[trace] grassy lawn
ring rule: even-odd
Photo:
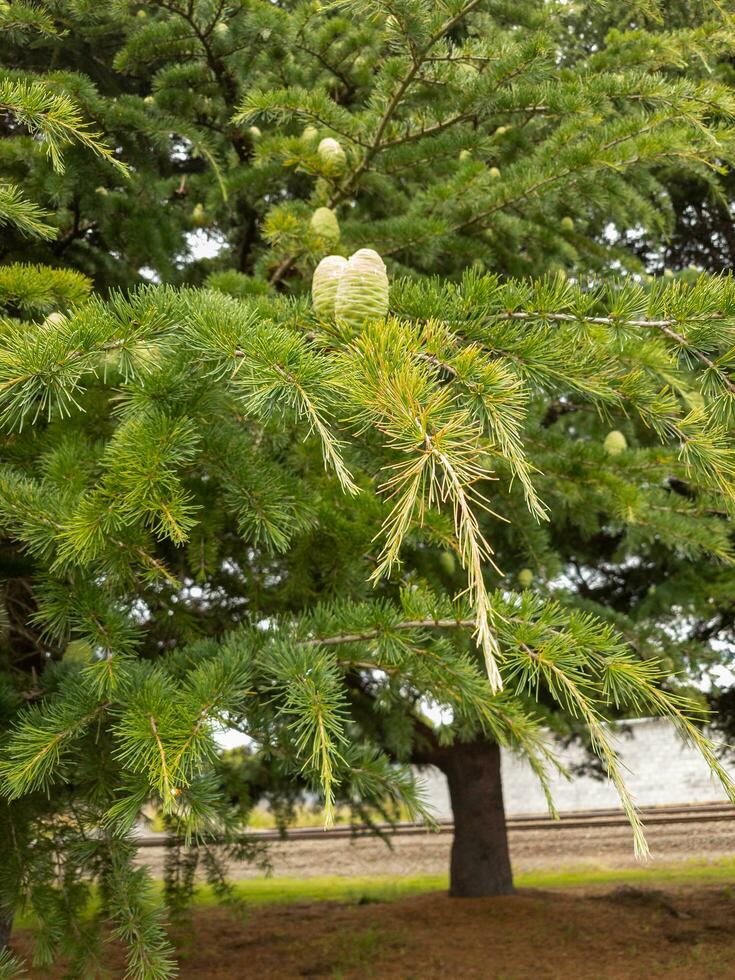
[[[171,927],[182,980],[241,980],[245,975],[270,980],[301,976],[323,977],[327,980],[446,980],[447,976],[487,980],[538,980],[562,977],[572,980],[688,980],[720,980],[734,976],[735,948],[732,919],[735,908],[735,857],[713,863],[683,863],[622,870],[569,867],[517,875],[520,893],[486,902],[457,902],[446,897],[447,878],[442,875],[243,879],[235,884],[247,915],[218,906],[209,888],[199,888],[193,915]],[[17,922],[16,951],[27,960],[34,950],[27,922]],[[63,966],[30,970],[28,980],[61,980],[68,975]],[[124,975],[122,951],[114,942],[110,947],[112,976]],[[543,972],[539,972],[539,950],[543,950]]]
[[[448,889],[447,874],[425,875],[397,876],[385,875],[349,877],[329,876],[308,878],[262,877],[237,881],[234,885],[238,897],[251,905],[287,904],[329,901],[358,904],[385,902]],[[707,864],[682,862],[667,866],[653,867],[644,865],[634,869],[607,869],[569,868],[516,874],[514,880],[518,888],[558,888],[596,886],[635,885],[652,888],[670,885],[731,883],[735,895],[735,857]],[[198,886],[194,904],[207,906],[219,904],[208,886]],[[27,913],[17,916],[15,923],[20,929],[32,925],[35,917]]]
[[[389,901],[409,896],[448,889],[447,875],[418,875],[414,876],[319,877],[304,879],[280,877],[246,879],[236,883],[237,894],[250,904],[313,902],[326,900],[357,903]],[[574,868],[518,874],[514,879],[519,888],[556,888],[632,884],[650,887],[681,884],[732,883],[735,889],[735,858],[709,864],[685,863],[656,867],[643,865],[635,869],[604,869]],[[207,887],[201,887],[197,893],[197,903],[210,904],[215,900]]]

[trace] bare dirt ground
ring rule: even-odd
[[[291,840],[270,845],[269,854],[275,876],[306,878],[327,875],[355,876],[380,874],[391,875],[439,874],[447,872],[452,835],[428,833],[414,836],[394,836],[390,847],[375,837],[363,837],[352,840],[314,837],[307,840]],[[509,830],[512,863],[515,873],[540,870],[560,870],[567,867],[626,868],[641,867],[633,855],[632,836],[628,827],[601,827],[593,825],[579,829],[557,827],[534,830]],[[706,823],[661,825],[652,824],[647,830],[652,870],[658,864],[669,865],[678,861],[705,863],[735,854],[735,821],[730,819]],[[139,861],[150,866],[155,877],[162,876],[164,848],[148,848],[140,852]],[[251,864],[231,868],[233,878],[259,877],[261,871]]]
[[[352,905],[329,903],[254,908],[243,922],[221,908],[196,909],[192,922],[176,929],[182,980],[296,980],[307,977],[329,980],[448,980],[706,980],[735,979],[735,886],[670,887],[663,891],[622,888],[545,890],[524,890],[512,897],[456,901],[439,892],[382,904]],[[46,970],[30,975],[37,980],[54,980],[63,974]],[[112,977],[123,977],[122,966]]]

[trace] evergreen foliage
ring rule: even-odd
[[[119,172],[124,173],[126,168],[114,159],[109,150],[83,120],[78,107],[68,95],[53,93],[49,80],[15,78],[11,75],[0,80],[0,110],[9,117],[11,134],[16,127],[24,134],[24,142],[27,153],[30,137],[40,144],[54,172],[63,174],[64,166],[62,151],[66,144],[75,142],[113,163]],[[48,238],[54,237],[54,228],[40,220],[48,214],[26,198],[16,183],[4,182],[0,185],[0,225],[13,225],[23,233]]]
[[[732,152],[733,92],[689,64],[719,60],[733,48],[732,26],[714,5],[697,29],[668,24],[644,39],[635,27],[602,35],[594,4],[583,6],[598,43],[579,45],[568,31],[580,5],[467,0],[287,6],[165,2],[94,10],[74,2],[12,3],[0,9],[11,39],[3,58],[0,176],[18,200],[0,271],[0,523],[5,623],[0,680],[0,834],[14,846],[0,869],[0,908],[31,907],[39,920],[37,963],[68,953],[77,976],[99,955],[99,925],[107,921],[126,945],[130,977],[163,978],[175,973],[155,897],[134,859],[133,826],[146,800],[155,799],[174,841],[165,885],[173,909],[190,896],[198,866],[225,896],[222,857],[258,851],[242,834],[250,801],[263,789],[283,808],[304,786],[322,799],[326,823],[344,801],[362,818],[425,811],[407,764],[422,737],[448,744],[484,736],[526,754],[543,784],[554,765],[544,726],[582,732],[620,794],[640,854],[646,842],[605,722],[628,712],[667,716],[702,753],[733,799],[735,789],[701,726],[701,708],[670,676],[672,606],[664,620],[568,584],[579,554],[644,578],[654,560],[675,569],[677,589],[702,561],[727,581],[735,478],[732,436],[735,287],[730,277],[650,281],[641,275],[613,280],[609,269],[641,271],[640,259],[605,239],[605,226],[645,227],[654,240],[671,226],[665,176],[672,171],[709,182]],[[388,316],[367,319],[326,303],[314,312],[307,291],[314,267],[336,244],[310,224],[318,207],[337,213],[344,254],[371,247],[387,260],[391,281]],[[215,744],[221,726],[239,729],[254,740],[250,789],[237,787]],[[193,228],[222,247],[215,259],[191,261]],[[610,429],[621,430],[629,448],[613,456],[603,444]],[[425,717],[429,704],[445,708],[441,727]],[[97,911],[82,918],[97,886]]]
[[[733,723],[732,666],[733,618],[729,600],[731,575],[727,566],[718,561],[710,561],[699,551],[694,567],[689,549],[672,551],[651,544],[635,564],[618,551],[618,529],[598,530],[593,539],[584,543],[575,535],[571,545],[577,568],[567,568],[572,589],[584,597],[585,606],[611,612],[624,628],[648,639],[655,636],[669,668],[705,687],[714,712],[711,719],[731,746]],[[671,231],[663,241],[640,228],[620,230],[619,243],[625,242],[644,258],[649,268],[692,285],[703,272],[722,273],[733,266],[732,211],[732,170],[721,166],[714,175],[685,175],[674,169],[662,173],[672,214]],[[582,47],[590,51],[601,31],[630,27],[615,4],[597,10],[578,8],[574,36]],[[679,28],[700,25],[707,20],[709,5],[676,0],[665,5],[665,25]],[[725,50],[718,59],[701,61],[700,74],[733,87],[733,56]],[[649,12],[640,11],[640,29],[650,36],[664,25]],[[691,501],[695,495],[686,484],[673,484],[675,492]]]
[[[733,102],[727,80],[716,70],[732,50],[730,27],[716,5],[704,1],[687,15],[629,24],[622,28],[619,4],[484,3],[400,4],[357,11],[347,4],[317,12],[308,5],[236,7],[175,1],[133,8],[121,3],[93,12],[84,5],[60,2],[33,5],[54,27],[10,31],[2,59],[16,85],[29,71],[44,75],[53,63],[53,83],[103,128],[109,146],[131,166],[128,180],[80,147],[69,147],[65,174],[54,173],[45,154],[29,154],[27,134],[3,140],[4,170],[53,212],[59,239],[47,246],[13,237],[7,247],[14,257],[56,265],[59,258],[93,276],[98,285],[134,285],[145,267],[169,282],[201,282],[209,261],[192,261],[189,233],[197,224],[208,241],[224,246],[217,263],[299,287],[325,252],[323,241],[308,232],[311,215],[321,205],[337,211],[345,254],[369,245],[401,269],[455,274],[477,259],[493,270],[526,277],[555,266],[604,269],[611,258],[641,267],[629,250],[599,246],[603,229],[646,228],[660,236],[674,219],[666,189],[672,173],[713,187],[728,151]],[[322,173],[318,147],[323,139],[336,140],[346,158],[346,173]],[[13,1],[8,8],[24,18],[26,5]],[[561,227],[564,217],[575,220],[573,233]]]

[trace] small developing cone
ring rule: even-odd
[[[360,249],[351,256],[343,272],[338,285],[335,306],[335,318],[353,328],[358,328],[367,321],[384,318],[387,314],[389,305],[389,289],[386,268],[379,254],[371,249]]]
[[[94,647],[86,640],[79,639],[71,641],[67,646],[62,656],[63,663],[74,663],[83,664],[91,662],[94,657]]]
[[[335,315],[335,302],[338,285],[343,272],[347,265],[347,261],[343,256],[330,255],[321,260],[314,272],[312,282],[312,298],[314,310],[321,319],[333,319]]]
[[[328,137],[321,140],[318,146],[318,154],[326,173],[334,175],[342,173],[345,169],[346,165],[346,156],[344,150],[339,142],[335,138]]]
[[[603,447],[609,455],[618,455],[627,449],[627,441],[623,433],[618,430],[610,431],[604,440]]]
[[[191,213],[191,221],[194,226],[199,227],[203,227],[207,225],[208,221],[207,215],[203,204],[199,201],[194,207]]]
[[[66,323],[67,319],[65,315],[60,312],[53,312],[48,315],[45,318],[42,325],[46,327],[61,327]]]
[[[527,589],[531,587],[533,583],[534,577],[532,570],[528,568],[522,568],[518,574],[518,582],[523,589]]]
[[[318,207],[311,218],[310,227],[316,234],[333,243],[339,242],[340,234],[340,227],[335,212],[329,208],[325,207]]]
[[[444,573],[449,576],[453,576],[456,571],[456,560],[454,555],[451,551],[445,550],[439,554],[439,565]]]

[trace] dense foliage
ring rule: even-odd
[[[543,723],[582,729],[620,793],[641,852],[646,845],[604,721],[622,711],[669,716],[734,791],[662,655],[680,658],[667,601],[701,562],[727,576],[735,479],[731,427],[735,288],[729,279],[647,281],[640,260],[609,231],[644,227],[652,242],[671,228],[670,175],[707,182],[730,154],[734,100],[728,86],[700,72],[733,49],[730,22],[702,3],[698,26],[606,30],[592,5],[480,2],[367,4],[339,6],[162,2],[134,5],[20,1],[0,6],[9,43],[3,52],[0,220],[5,226],[0,272],[1,562],[6,616],[0,693],[3,838],[15,843],[0,872],[0,902],[10,911],[29,905],[40,920],[38,962],[71,952],[77,976],[97,950],[97,924],[109,920],[128,947],[130,976],[165,977],[174,970],[146,877],[134,864],[133,823],[150,797],[194,852],[172,851],[168,881],[172,901],[190,890],[197,859],[225,891],[215,840],[239,842],[240,816],[223,797],[216,726],[238,727],[254,740],[267,785],[281,798],[306,784],[322,796],[326,820],[344,799],[361,813],[423,810],[406,763],[423,732],[445,744],[482,735],[525,752],[542,780],[552,764]],[[319,258],[368,246],[380,251],[391,274],[390,315],[381,321],[315,314],[306,287]],[[601,555],[610,574],[637,580],[637,594],[617,603],[596,586]],[[646,570],[670,564],[673,580],[654,593]],[[96,919],[79,919],[95,882],[101,899]],[[626,434],[616,453],[604,444],[610,428]],[[427,703],[445,709],[441,727],[426,718]],[[616,283],[611,268],[640,273]]]

